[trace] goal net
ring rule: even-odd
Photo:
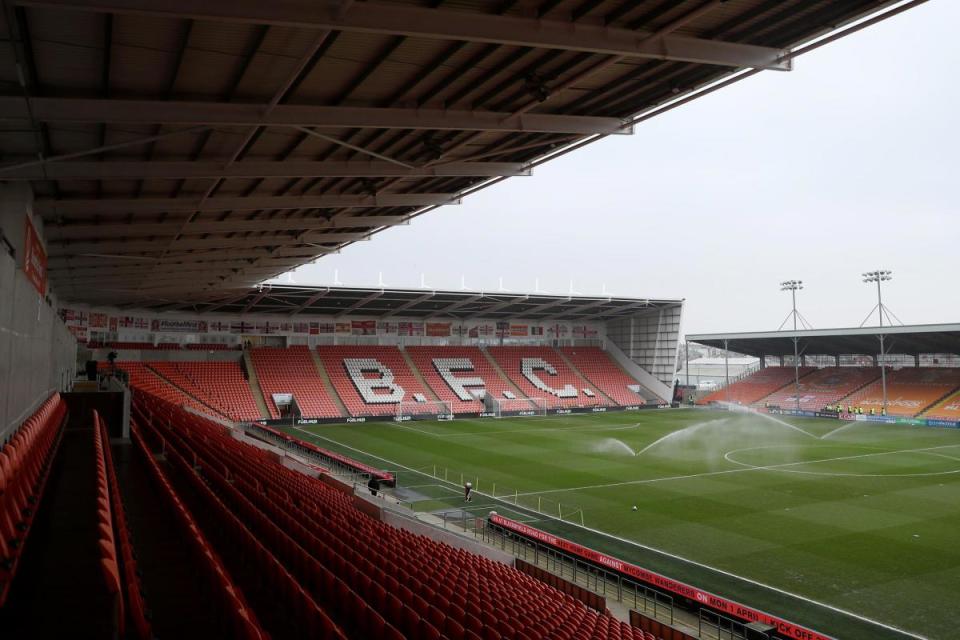
[[[403,401],[397,404],[397,412],[394,420],[400,421],[421,420],[452,420],[454,416],[452,407],[450,402],[445,401]]]
[[[495,418],[512,417],[545,416],[547,411],[547,401],[543,398],[517,398],[513,399],[503,398],[493,398]]]

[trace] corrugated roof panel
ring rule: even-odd
[[[295,73],[300,56],[284,56],[259,52],[252,59],[235,90],[235,99],[241,101],[269,102],[284,82]]]

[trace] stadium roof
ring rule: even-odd
[[[800,351],[806,355],[869,354],[879,353],[879,336],[884,335],[884,349],[886,353],[910,355],[960,353],[960,324],[932,324],[922,325],[810,330],[742,333],[686,335],[688,341],[754,356],[792,356],[794,347],[793,338],[799,338]]]
[[[246,314],[295,314],[332,316],[341,315],[368,316],[479,318],[522,318],[532,320],[606,321],[682,304],[682,300],[661,300],[600,296],[567,296],[494,292],[413,290],[373,288],[329,287],[313,287],[289,285],[263,285],[259,287],[220,294],[220,300],[176,307],[202,313],[208,312]]]
[[[45,220],[51,282],[61,297],[79,302],[135,304],[187,296],[208,301],[224,291],[256,284],[509,177],[526,174],[545,161],[611,134],[627,133],[644,120],[765,69],[788,69],[796,56],[923,1],[898,5],[887,0],[482,0],[237,2],[226,0],[9,0],[0,18],[0,150],[0,179],[32,184],[35,212]]]

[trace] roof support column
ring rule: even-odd
[[[879,335],[880,347],[880,362],[881,370],[883,410],[881,414],[886,415],[887,411],[888,401],[887,392],[885,352],[885,337],[882,333]]]
[[[800,400],[799,377],[799,365],[800,367],[799,359],[798,346],[799,338],[795,336],[793,339],[794,347],[794,358],[795,380],[795,405],[798,413],[800,410]]]
[[[729,361],[728,340],[724,338],[724,356],[725,378],[725,386],[727,399],[728,405],[730,401],[729,387],[730,385],[729,370]]]

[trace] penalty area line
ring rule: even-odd
[[[612,534],[572,522],[560,520],[548,514],[542,521],[558,521],[594,534],[605,537],[724,576],[820,607],[827,610],[897,633],[916,640],[930,640],[926,637],[867,617],[835,606],[770,585],[672,553]],[[430,475],[382,457],[319,435],[298,427],[293,427],[303,433],[384,462],[389,465],[432,478]],[[935,449],[960,446],[960,445],[949,445],[942,447],[933,447],[929,449]],[[748,469],[735,469],[729,471],[745,471]],[[478,495],[492,496],[477,491]],[[532,516],[537,512],[529,511]],[[535,514],[539,516],[547,514]]]

